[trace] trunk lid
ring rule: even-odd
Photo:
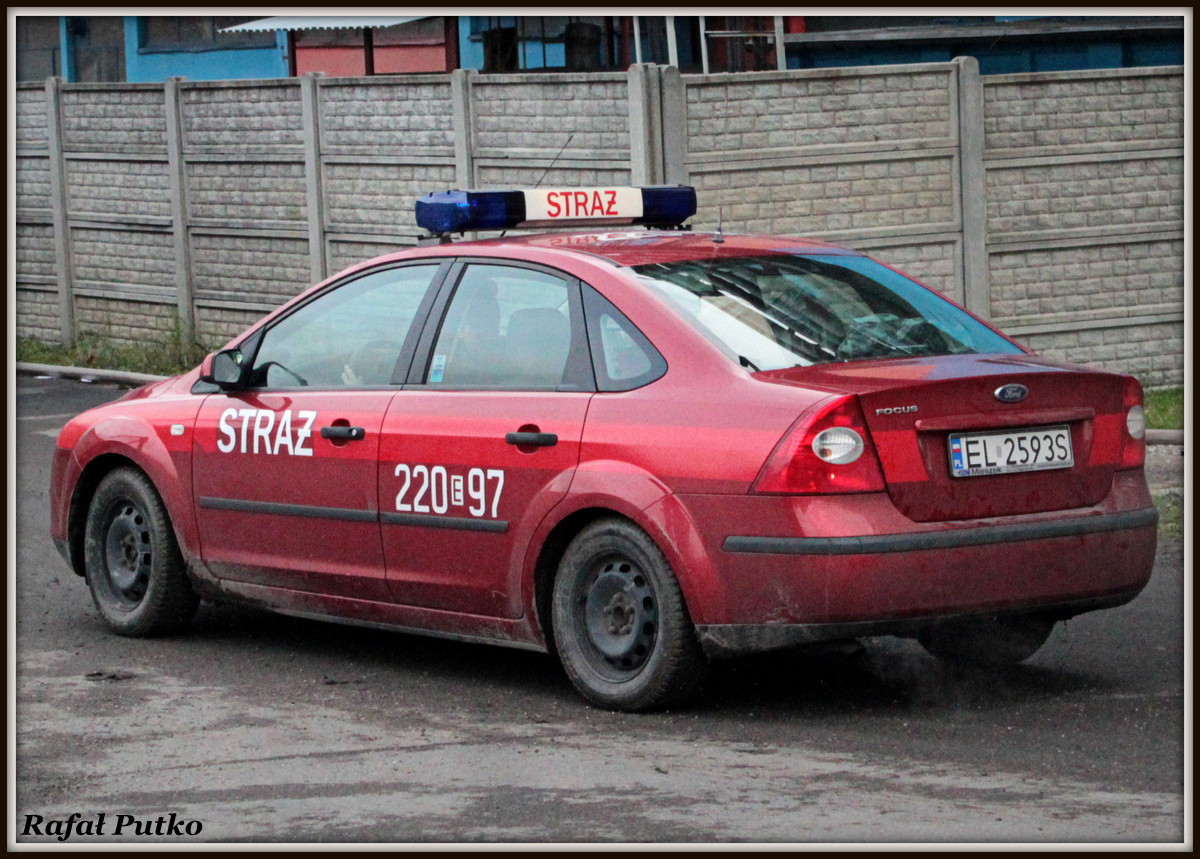
[[[858,395],[880,462],[889,495],[898,509],[915,522],[944,521],[1053,511],[1094,505],[1105,497],[1120,459],[1124,418],[1124,376],[1027,355],[968,355],[816,365],[759,373],[759,379]],[[950,435],[1008,432],[1038,428],[1044,431],[1052,427],[1068,428],[1074,465],[1053,469],[959,477],[951,473]],[[1006,385],[1023,385],[1028,394],[1017,402],[1002,402],[995,393]]]

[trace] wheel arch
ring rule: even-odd
[[[555,524],[541,544],[533,566],[532,597],[535,624],[544,644],[552,655],[556,655],[551,618],[551,602],[554,580],[561,560],[572,540],[591,523],[600,519],[612,517],[635,521],[610,507],[592,506],[573,511]]]
[[[104,453],[90,460],[83,468],[77,480],[69,503],[67,525],[67,540],[72,569],[80,577],[85,577],[84,556],[84,542],[88,510],[99,484],[110,473],[122,467],[131,467],[145,474],[144,470],[133,460],[119,453]]]
[[[590,503],[571,511],[556,522],[539,544],[527,599],[534,612],[533,621],[547,648],[554,653],[552,622],[550,618],[550,597],[559,564],[570,542],[587,526],[598,519],[615,518],[628,521],[643,531],[662,553],[673,571],[683,597],[685,609],[693,624],[706,622],[725,598],[725,593],[711,559],[707,554],[695,524],[687,510],[677,497],[667,494],[644,509],[635,510],[618,499],[589,499]]]

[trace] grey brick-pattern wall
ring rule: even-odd
[[[985,145],[990,150],[1093,144],[1179,145],[1183,135],[1183,77],[1178,74],[1123,75],[1084,73],[1056,76],[1011,75],[988,79],[987,84],[988,111],[985,123]]]
[[[57,340],[59,323],[57,295],[52,291],[43,291],[26,288],[18,291],[16,297],[16,335],[20,338],[28,338],[46,341]]]
[[[328,163],[323,172],[327,181],[325,199],[327,225],[348,231],[359,230],[364,227],[375,227],[394,234],[398,232],[414,235],[419,231],[415,222],[414,206],[416,199],[431,188],[444,190],[455,186],[455,172],[452,164],[431,165],[419,163],[410,158],[398,163]]]
[[[687,94],[688,153],[726,152],[739,154],[773,148],[840,145],[886,140],[894,142],[954,137],[953,109],[947,98],[946,71],[862,74],[862,70],[835,70],[799,77],[789,74],[762,76],[713,76],[717,79],[690,83]]]
[[[196,232],[192,238],[191,247],[195,270],[195,294],[200,305],[224,307],[241,304],[259,309],[259,314],[289,299],[308,286],[307,240],[303,237],[285,238],[278,236],[241,235],[229,230],[226,234]]]
[[[75,152],[122,153],[158,149],[166,146],[166,123],[162,87],[154,84],[131,84],[118,87],[103,85],[83,85],[63,91],[62,124],[64,150]]]
[[[184,147],[193,151],[221,150],[227,152],[232,148],[256,147],[265,150],[290,145],[298,149],[304,144],[301,117],[300,89],[296,80],[239,82],[227,81],[190,84],[183,89],[184,117]]]
[[[1184,270],[1183,221],[1183,76],[1178,68],[1149,68],[1048,74],[1001,75],[984,79],[987,240],[992,319],[1021,341],[1052,356],[1136,373],[1145,386],[1179,384],[1182,380]]]
[[[47,157],[43,154],[38,156],[16,157],[16,185],[15,192],[17,209],[28,211],[36,209],[44,211],[47,215],[51,208],[49,165]]]
[[[169,306],[174,304],[173,284],[174,264],[170,235],[161,231],[75,227],[73,231],[72,249],[75,257],[74,271],[76,296],[86,291],[95,295],[132,295],[157,301]]]
[[[132,301],[95,296],[77,296],[76,301],[76,313],[81,323],[81,330],[89,334],[103,338],[117,345],[125,346],[161,342],[170,335],[177,321],[173,306],[156,303]]]
[[[628,124],[628,81],[624,73],[581,76],[527,76],[515,75],[481,78],[473,87],[472,109],[474,141],[481,154],[528,151],[556,153],[566,144],[562,157],[570,159],[583,149],[602,157],[627,160],[630,143]],[[565,142],[574,133],[571,144]]]
[[[252,161],[198,161],[187,164],[188,198],[191,216],[198,222],[237,222],[252,225],[265,221],[292,222],[298,230],[305,225],[308,216],[303,161],[256,160]]]
[[[144,156],[138,160],[69,160],[66,165],[68,205],[72,214],[81,218],[90,215],[110,215],[132,220],[170,217],[170,192],[166,160],[154,161]]]
[[[987,175],[987,198],[988,230],[990,234],[1031,232],[1040,230],[1103,227],[1134,228],[1183,220],[1183,156],[1151,157],[1139,152],[1126,157],[1107,156],[1103,161],[1065,161],[989,169]]]
[[[328,152],[345,151],[378,152],[382,150],[418,149],[427,155],[438,154],[448,157],[453,156],[453,110],[448,76],[405,79],[331,79],[320,84],[321,137],[323,149]]]
[[[863,249],[996,322],[1026,344],[1058,357],[1136,372],[1146,385],[1178,384],[1182,380],[1183,260],[1183,72],[1168,68],[979,77],[971,62],[701,76],[639,65],[627,73],[520,75],[453,74],[151,84],[19,84],[15,103],[18,335],[46,338],[95,333],[129,341],[163,336],[183,320],[201,343],[215,347],[313,282],[363,259],[416,243],[413,202],[421,193],[455,187],[581,186],[684,180],[699,190],[696,229],[814,235]]]

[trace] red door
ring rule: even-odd
[[[197,419],[193,462],[196,509],[203,558],[217,576],[238,581],[371,600],[389,601],[380,535],[377,473],[381,426],[391,401],[399,389],[394,377],[408,367],[423,302],[429,297],[440,265],[424,263],[354,273],[276,320],[246,341],[245,390],[208,396]]]
[[[577,463],[585,414],[591,394],[578,393],[405,391],[397,394],[385,420],[380,448],[380,504],[384,551],[392,596],[399,603],[497,617],[520,616],[520,584],[525,550],[536,525],[565,494]]]
[[[203,557],[216,576],[233,580],[373,600],[389,600],[380,541],[375,474],[382,420],[394,391],[245,392],[209,396],[199,412],[195,430],[194,475],[197,514]]]

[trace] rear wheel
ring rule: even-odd
[[[85,558],[86,576],[95,605],[111,629],[122,635],[144,637],[179,632],[190,623],[199,601],[192,588],[164,505],[149,479],[141,472],[131,468],[121,468],[110,473],[101,481],[90,504],[85,530]]]
[[[1047,640],[1056,622],[1054,618],[1041,615],[1014,615],[975,618],[945,621],[926,628],[919,633],[918,640],[927,651],[939,659],[952,663],[991,667],[1017,664],[1032,656]]]
[[[570,544],[560,564],[553,591],[552,616],[555,643],[565,671],[578,691],[591,702],[606,708],[631,711],[649,711],[681,705],[695,699],[702,687],[708,664],[697,642],[677,581],[660,550],[644,532],[626,520],[608,519],[589,524]]]

